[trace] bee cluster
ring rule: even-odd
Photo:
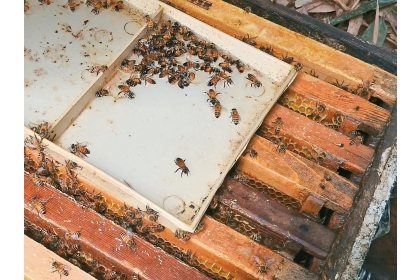
[[[159,23],[153,21],[150,16],[146,14],[147,29],[148,33],[138,41],[132,50],[134,55],[138,55],[138,59],[124,59],[118,67],[124,76],[125,82],[118,85],[118,91],[116,95],[131,99],[135,98],[136,94],[133,88],[139,85],[156,84],[158,79],[164,79],[171,85],[176,85],[182,89],[189,87],[199,73],[209,74],[206,86],[215,87],[207,92],[208,97],[207,102],[213,109],[215,117],[219,118],[223,108],[215,90],[218,85],[229,86],[234,84],[231,73],[235,71],[243,73],[246,67],[242,61],[224,53],[217,48],[215,44],[200,38],[191,30],[177,22],[162,19]],[[256,76],[250,73],[245,76],[251,83],[251,87],[258,88],[263,86]],[[240,118],[238,112],[234,107],[231,111],[232,122],[238,125]],[[110,91],[103,88],[96,92],[96,97],[110,96]],[[99,68],[94,66],[91,72],[96,73]]]
[[[31,125],[30,124],[30,129],[38,134],[43,138],[53,141],[56,135],[55,133],[53,136],[53,132],[51,130],[51,124],[50,126],[49,122],[40,122],[42,123]]]
[[[123,9],[124,3],[120,0],[116,1],[112,0],[88,0],[85,2],[87,7],[92,7],[94,8],[90,11],[96,15],[99,14],[100,10],[105,9],[110,9],[117,12]],[[69,7],[73,12],[74,10],[74,4],[70,6],[70,2],[73,2],[73,0],[68,0],[69,2]]]

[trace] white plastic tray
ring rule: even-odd
[[[153,77],[157,84],[143,84],[130,88],[137,96],[133,99],[124,98],[117,86],[129,79],[129,74],[116,70],[123,59],[134,59],[138,62],[142,59],[132,53],[133,45],[148,31],[144,24],[135,31],[133,36],[128,36],[122,27],[132,19],[122,20],[119,28],[112,24],[114,40],[122,34],[119,43],[121,49],[112,48],[113,52],[99,63],[109,65],[108,70],[98,76],[88,73],[89,86],[79,74],[92,63],[92,57],[80,57],[80,51],[65,49],[75,59],[85,60],[83,67],[69,65],[68,73],[72,73],[79,86],[69,86],[68,102],[61,102],[62,106],[56,106],[57,93],[50,89],[35,87],[41,97],[33,98],[34,84],[25,87],[25,124],[47,121],[54,123],[55,144],[66,150],[76,142],[87,144],[90,154],[84,159],[85,165],[111,184],[105,186],[110,193],[130,195],[130,203],[143,209],[147,204],[161,214],[159,222],[173,230],[178,228],[192,232],[200,220],[217,189],[236,160],[240,155],[268,112],[297,74],[293,67],[213,28],[165,4],[155,1],[129,1],[134,7],[138,7],[137,15],[149,14],[156,22],[162,17],[186,26],[201,38],[215,44],[220,51],[244,62],[247,66],[243,73],[239,73],[233,65],[231,74],[234,84],[224,86],[220,82],[216,88],[207,86],[211,76],[203,71],[194,71],[197,77],[189,86],[182,89],[168,83],[168,78]],[[220,118],[215,118],[213,109],[207,101],[209,88],[221,93],[217,97],[223,106]],[[91,14],[89,18],[98,18],[97,27],[104,29],[117,12],[105,11],[95,16]],[[57,79],[64,88],[65,76],[55,73],[54,77],[49,74],[44,75],[43,82],[49,85]],[[181,175],[181,170],[175,173],[177,166],[174,161],[178,156],[184,160],[191,173]],[[250,81],[246,78],[248,73],[255,75],[262,83],[262,87],[252,87]],[[238,126],[233,123],[230,114],[232,108],[237,108],[241,118]],[[25,59],[25,82],[33,71],[32,64]],[[97,98],[94,93],[101,88],[108,89],[112,95]],[[74,14],[69,11],[61,15],[65,19],[84,16],[76,10]],[[38,41],[25,38],[25,47],[33,50]],[[197,61],[198,57],[186,54],[176,59],[181,63],[187,59]],[[32,111],[34,107],[47,112],[40,116]],[[44,99],[43,106],[53,106],[54,110],[39,106],[37,101]],[[38,25],[34,23],[25,28],[25,35],[32,29]],[[51,13],[41,9],[36,13],[43,13],[46,18]],[[53,41],[48,33],[43,36],[44,40]],[[125,185],[124,181],[128,182],[133,189]],[[221,59],[212,65],[217,66]],[[56,38],[57,44],[62,39]]]

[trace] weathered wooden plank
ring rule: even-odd
[[[326,207],[339,213],[345,213],[352,207],[353,199],[358,189],[356,186],[339,176],[335,173],[312,162],[287,151],[284,153],[278,153],[275,146],[267,140],[260,137],[254,136],[248,145],[248,149],[253,149],[259,154],[255,157],[244,155],[239,158],[235,168],[239,171],[251,177],[257,178],[278,190],[296,199],[302,203],[311,195],[320,199]]]
[[[217,192],[217,199],[219,203],[216,213],[227,220],[227,224],[232,223],[242,224],[242,227],[238,225],[238,228],[243,228],[242,233],[267,246],[276,251],[283,251],[289,247],[285,244],[297,242],[306,252],[318,258],[326,258],[330,248],[335,238],[335,234],[324,226],[316,222],[309,220],[301,214],[288,208],[282,204],[278,203],[262,194],[238,182],[231,177],[227,177],[222,187]],[[295,246],[297,250],[292,252],[295,256],[300,250],[298,246]],[[228,219],[226,213],[229,213],[230,217]],[[249,227],[256,228],[252,231]]]
[[[370,64],[375,65],[397,76],[397,54],[385,48],[370,43],[341,29],[323,22],[308,15],[289,8],[275,1],[255,0],[223,0],[243,9],[250,7],[253,13],[257,15],[303,35],[341,51]]]
[[[390,116],[390,112],[376,105],[346,91],[311,76],[299,72],[295,80],[282,96],[278,102],[293,110],[303,114],[316,121],[326,125],[333,126],[337,124],[336,130],[344,133],[348,135],[353,130],[360,130],[374,136],[382,134]],[[343,117],[343,122],[336,124],[331,120],[339,114]]]
[[[314,122],[302,115],[282,106],[275,105],[270,111],[264,120],[261,127],[257,133],[267,139],[272,141],[279,137],[282,139],[286,148],[319,164],[335,171],[339,168],[342,168],[357,174],[363,174],[369,164],[374,152],[373,148],[360,144],[350,145],[351,138],[334,130]],[[276,120],[279,116],[282,121],[282,125],[276,124]],[[275,132],[277,127],[278,133]]]
[[[80,237],[76,240],[69,241],[70,247],[75,243],[81,248],[68,256],[77,259],[77,252],[84,252],[97,260],[99,264],[114,270],[120,274],[131,275],[135,272],[143,279],[210,279],[203,274],[163,251],[162,249],[155,247],[138,236],[134,235],[132,239],[136,243],[133,249],[127,247],[125,242],[122,242],[120,233],[126,234],[126,230],[120,226],[105,218],[90,209],[84,209],[77,203],[61,192],[52,187],[47,186],[39,187],[34,184],[29,176],[25,176],[24,206],[25,214],[25,219],[44,229],[54,232],[60,237],[67,231],[80,233]],[[41,214],[32,200],[33,196],[46,201],[44,205],[46,212]],[[91,272],[96,267],[92,265]]]
[[[52,266],[53,260],[68,267],[68,276],[64,279],[69,280],[74,280],[87,279],[85,280],[96,279],[79,268],[75,266],[71,263],[49,250],[41,244],[26,236],[24,236],[24,279],[31,280],[36,280],[43,279],[48,280],[52,279],[56,280],[62,278],[59,274]]]
[[[314,69],[319,78],[331,84],[337,80],[349,85],[349,89],[356,89],[364,80],[375,81],[374,90],[372,96],[376,97],[389,104],[394,104],[396,100],[397,85],[396,76],[373,65],[368,64],[351,56],[341,52],[295,32],[273,23],[252,13],[247,13],[242,9],[227,3],[220,0],[214,0],[210,9],[206,10],[187,1],[179,0],[161,1],[168,2],[173,6],[198,19],[226,33],[239,39],[246,38],[253,38],[256,47],[264,46],[268,46],[272,47],[272,55],[281,59],[283,56],[291,56],[303,66],[302,71],[309,73]]]

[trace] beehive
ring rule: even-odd
[[[127,213],[137,211],[128,193],[109,192],[108,182],[86,170],[76,170],[78,183],[84,192],[60,191],[48,186],[37,187],[28,177],[25,181],[25,229],[28,235],[53,251],[65,248],[65,252],[58,250],[58,254],[64,256],[96,277],[105,277],[106,272],[130,279],[134,272],[146,279],[179,279],[181,274],[188,278],[206,277],[232,279],[287,279],[294,278],[303,279],[350,277],[360,268],[361,245],[368,244],[370,240],[357,241],[362,233],[373,234],[357,215],[375,206],[374,193],[378,190],[385,191],[390,185],[378,184],[380,176],[395,176],[394,164],[396,151],[392,130],[395,126],[392,114],[396,114],[395,76],[354,59],[222,2],[213,2],[208,11],[197,4],[171,0],[171,5],[243,41],[255,37],[251,31],[258,28],[257,46],[272,46],[272,55],[281,58],[294,56],[293,66],[299,63],[303,66],[295,80],[272,108],[228,175],[216,196],[210,198],[210,206],[199,227],[199,231],[193,234],[167,229],[157,231],[160,220],[150,219],[151,212],[137,210],[143,224],[134,237],[138,250],[133,251],[124,247],[117,251],[119,234],[131,225]],[[84,229],[84,219],[72,220],[71,227],[55,213],[61,214],[61,203],[74,210],[76,215],[103,225],[101,236],[106,242],[97,242],[98,236]],[[151,264],[152,268],[134,258],[142,247],[154,250],[155,259],[168,259],[170,272],[161,270],[157,264]],[[61,238],[66,230],[74,231],[81,230],[80,247],[85,252],[78,254],[62,244],[72,243],[55,241],[55,234]],[[67,159],[78,160],[55,148],[53,144],[44,140],[46,157],[64,164]],[[31,201],[34,195],[42,197],[60,197],[57,201],[46,201],[47,214],[38,214]],[[339,62],[346,59],[353,72],[348,72]],[[369,173],[372,167],[379,168],[383,173]],[[323,62],[327,57],[333,67],[325,67]],[[374,85],[363,86],[364,80],[375,81]],[[36,161],[38,154],[30,151],[32,160]],[[363,136],[363,143],[356,142],[356,136]],[[270,36],[275,30],[282,33],[277,37]],[[293,47],[285,44],[285,37]],[[375,99],[377,104],[368,101]]]

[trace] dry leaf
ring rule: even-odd
[[[317,2],[313,0],[296,0],[295,3],[295,7],[298,8],[299,8],[307,4],[314,2]]]
[[[309,13],[326,13],[335,11],[335,6],[327,3],[323,3],[319,5],[318,6],[313,8],[314,9],[310,9],[307,7],[308,14]]]
[[[357,36],[359,33],[360,27],[362,26],[363,22],[363,15],[359,15],[349,20],[348,29],[347,27],[347,32],[353,35]]]

